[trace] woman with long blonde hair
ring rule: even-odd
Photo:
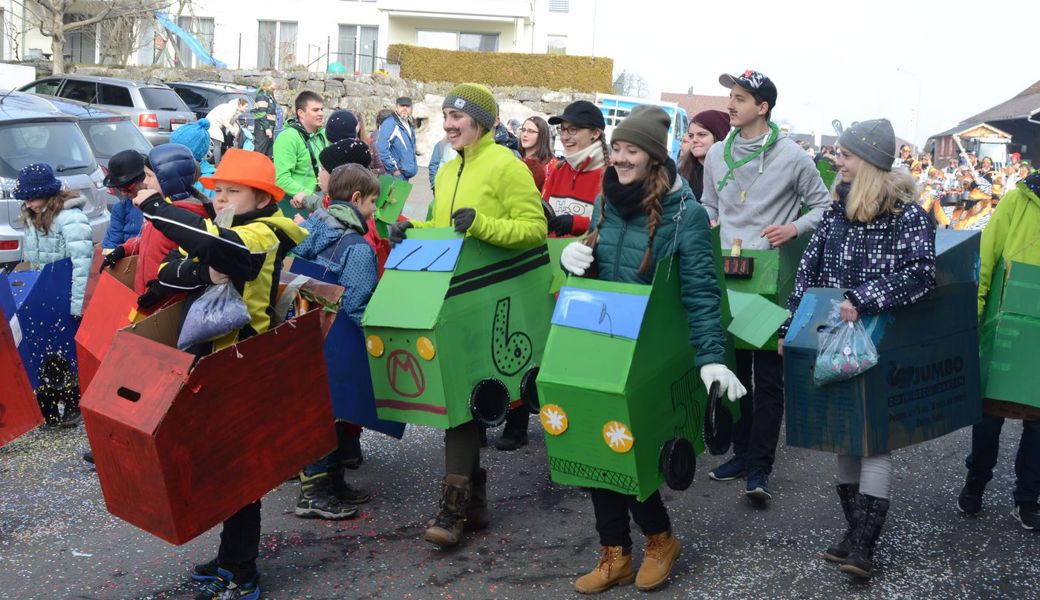
[[[810,240],[798,268],[795,286],[787,306],[793,316],[808,287],[846,289],[840,308],[842,321],[857,322],[860,314],[872,315],[917,302],[934,287],[935,265],[935,225],[916,202],[915,184],[909,172],[892,166],[896,161],[894,132],[890,121],[879,119],[856,124],[841,134],[837,163],[840,178],[833,191],[833,203]],[[865,457],[837,455],[837,494],[849,527],[843,539],[825,551],[824,559],[841,564],[842,571],[866,580],[871,577],[873,553],[889,508],[892,457],[887,453]],[[780,351],[790,323],[790,318],[780,329]]]

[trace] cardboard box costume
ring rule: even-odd
[[[98,272],[100,262],[96,256],[91,271],[88,287],[89,301],[85,305],[82,322],[75,336],[78,362],[80,389],[85,393],[94,377],[117,331],[139,319],[137,308],[137,295],[133,289],[138,256],[124,257],[111,268]]]
[[[270,330],[198,359],[176,348],[182,301],[117,332],[80,405],[106,504],[110,513],[173,544],[185,544],[284,482],[288,477],[333,449],[337,445],[322,343],[321,310],[311,310]],[[283,368],[289,360],[304,367]]]
[[[538,382],[541,422],[544,429],[551,476],[556,483],[607,489],[646,500],[664,481],[675,489],[684,489],[691,484],[698,454],[705,448],[704,427],[708,396],[694,363],[696,349],[690,346],[686,311],[681,301],[678,268],[665,259],[658,264],[651,286],[569,277],[557,300]],[[737,421],[738,404],[727,402],[725,410],[731,421]],[[728,305],[723,295],[721,311],[724,326],[729,320]]]
[[[545,244],[524,250],[504,249],[443,229],[410,229],[407,239],[395,246],[386,263],[384,272],[362,319],[379,418],[442,428],[456,427],[475,417],[492,426],[504,421],[510,399],[525,398],[536,407],[534,381],[540,364],[552,310],[550,254]]]
[[[38,404],[36,400],[17,346],[21,335],[20,328],[15,308],[15,302],[6,273],[0,272],[0,391],[0,447],[42,424],[44,420]]]
[[[1040,369],[1036,369],[1036,353],[1040,346],[1040,266],[1023,263],[1001,261],[994,270],[992,287],[989,293],[979,335],[984,403],[984,409],[987,414],[1022,419],[1040,419]]]
[[[817,356],[818,332],[827,322],[832,300],[841,302],[844,290],[812,288],[805,293],[784,340],[784,367],[787,445],[859,456],[875,455],[932,439],[978,422],[981,418],[977,316],[977,295],[979,260],[979,232],[936,231],[936,287],[915,304],[875,315],[861,317],[880,354],[879,364],[853,379],[817,386],[812,375]]]
[[[14,301],[14,314],[17,318],[21,333],[18,349],[31,385],[34,390],[41,385],[40,370],[46,361],[60,358],[67,362],[72,374],[76,374],[77,362],[74,338],[79,324],[72,316],[70,311],[72,270],[71,258],[43,265],[41,270],[17,270],[7,276],[9,288]]]

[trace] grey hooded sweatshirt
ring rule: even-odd
[[[731,248],[733,239],[742,239],[742,247],[749,249],[769,249],[769,242],[760,234],[768,225],[794,223],[799,236],[811,235],[831,203],[831,198],[812,159],[791,139],[782,137],[760,157],[736,169],[734,176],[720,193],[717,186],[728,170],[723,155],[725,139],[713,145],[706,156],[704,167],[704,188],[700,201],[712,221],[719,221],[722,247]],[[738,161],[760,147],[769,134],[747,141],[734,131],[733,158]],[[800,207],[803,203],[808,208],[806,214],[800,215]],[[741,199],[741,190],[745,190],[745,198]]]

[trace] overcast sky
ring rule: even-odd
[[[616,74],[628,69],[646,77],[654,99],[663,91],[684,93],[691,85],[696,94],[721,95],[729,93],[717,83],[719,73],[757,69],[771,78],[779,88],[774,120],[789,123],[797,133],[833,133],[830,122],[837,117],[846,126],[853,121],[884,117],[892,121],[898,136],[923,144],[926,138],[1015,95],[1040,79],[1040,62],[1036,61],[1040,2],[1032,0],[969,1],[961,0],[873,0],[857,3],[809,0],[736,0],[725,2],[647,0],[631,1],[599,0],[596,22],[596,54],[614,57]]]

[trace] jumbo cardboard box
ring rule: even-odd
[[[939,231],[936,236],[937,258],[936,288],[915,304],[862,319],[879,352],[879,363],[867,372],[849,380],[818,386],[813,378],[818,343],[818,331],[825,327],[834,301],[841,302],[844,289],[811,289],[806,292],[784,341],[787,445],[860,456],[882,453],[938,437],[981,420],[977,318],[977,287],[979,256],[979,232]]]

